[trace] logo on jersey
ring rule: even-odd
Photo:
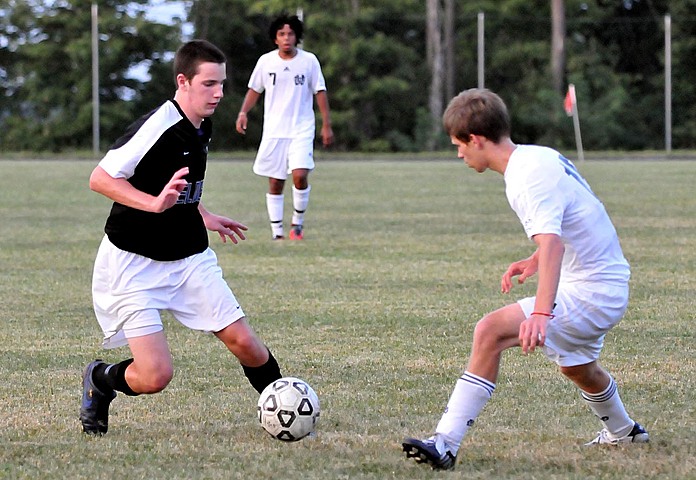
[[[528,236],[531,230],[534,225],[534,220],[531,218],[527,218],[521,223],[523,223],[523,227]]]
[[[204,181],[201,180],[194,183],[196,184],[188,183],[180,193],[176,203],[178,205],[186,204],[190,204],[199,202],[202,196],[203,186]]]
[[[306,80],[306,79],[305,75],[301,74],[303,75],[296,75],[294,79],[295,83],[295,85],[304,85]]]

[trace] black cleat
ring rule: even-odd
[[[426,463],[431,466],[433,470],[450,470],[455,468],[456,456],[449,451],[443,442],[441,446],[443,453],[438,448],[436,436],[423,440],[412,438],[407,438],[403,441],[402,446],[403,450],[406,454],[407,458],[414,458],[417,463]]]
[[[80,418],[83,427],[83,431],[87,434],[100,436],[107,433],[108,429],[108,411],[110,403],[117,395],[115,391],[111,389],[107,392],[103,392],[94,386],[92,378],[94,368],[103,362],[98,359],[87,365],[83,373],[83,392],[80,410]]]

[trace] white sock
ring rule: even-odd
[[[620,438],[630,433],[635,423],[627,413],[619,395],[617,386],[613,378],[610,377],[610,382],[607,388],[602,392],[596,394],[592,394],[582,391],[580,392],[582,397],[596,416],[600,419],[613,438]]]
[[[437,426],[435,432],[443,437],[449,446],[452,454],[456,455],[464,436],[488,401],[491,397],[496,385],[490,381],[466,371],[458,380],[448,402],[446,409]]]
[[[272,234],[274,236],[284,236],[283,223],[284,199],[284,194],[275,195],[268,193],[266,195],[266,203],[269,219],[271,224]]]
[[[297,190],[293,184],[292,190],[293,194],[293,207],[294,209],[292,217],[292,225],[303,225],[304,214],[308,206],[311,187],[309,184],[305,190]]]

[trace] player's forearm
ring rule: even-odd
[[[139,190],[134,187],[124,178],[112,178],[103,168],[97,166],[91,174],[89,183],[90,189],[118,203],[140,210],[151,212],[156,211],[152,208],[156,201],[156,197]]]
[[[246,115],[255,105],[260,97],[259,93],[252,89],[249,89],[246,94],[241,107],[238,115]]]
[[[538,263],[538,283],[534,311],[549,313],[552,312],[557,293],[560,276],[564,247],[563,243],[557,235],[544,235],[540,238],[534,237],[539,247],[535,253]]]
[[[328,96],[325,91],[319,91],[316,95],[316,102],[322,118],[322,126],[331,127],[330,110],[329,105]]]
[[[206,228],[208,224],[208,220],[212,214],[204,207],[202,203],[199,202],[198,207],[199,212],[201,215],[204,221]]]

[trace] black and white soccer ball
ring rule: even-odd
[[[314,432],[320,415],[320,403],[317,395],[310,385],[301,379],[293,377],[284,377],[273,382],[267,386],[261,394],[258,401],[258,418],[261,425],[270,435],[279,440],[289,442],[298,441]]]

